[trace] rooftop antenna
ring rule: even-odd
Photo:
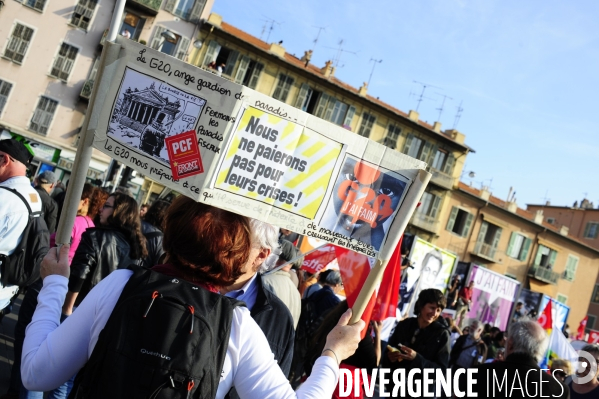
[[[383,60],[382,59],[378,60],[373,58],[371,58],[369,62],[373,62],[373,66],[369,78],[367,85],[367,88],[371,87],[370,86],[371,79],[376,65],[378,63],[382,63]]]
[[[544,205],[548,205],[550,201],[550,198],[548,198],[548,191],[547,189],[545,195],[543,199]]]
[[[462,100],[457,108],[457,110],[454,122],[452,129],[456,129],[458,123],[461,117],[461,115],[464,109],[462,107],[463,100]]]
[[[435,86],[417,81],[413,80],[413,82],[418,84],[422,85],[422,91],[417,101],[416,111],[418,111],[420,103],[421,103],[423,99],[429,99],[423,96],[427,87],[432,87],[440,89],[442,88]]]
[[[339,47],[335,50],[337,50],[336,56],[334,58],[334,66],[338,68],[340,60],[343,53],[349,53],[355,55],[357,55],[357,53],[352,51],[350,51],[343,49],[343,47],[344,39],[340,39],[339,44],[338,42]],[[326,47],[326,48],[331,49],[336,49],[331,47]]]
[[[274,24],[281,25],[281,23],[275,20],[270,18],[267,18],[262,20],[266,22],[265,23],[263,27],[260,38],[262,41],[262,38],[266,30],[268,29],[268,32],[266,40],[267,44],[269,41],[270,35],[274,28]],[[267,26],[270,24],[270,27]]]
[[[318,32],[316,37],[313,41],[313,46],[312,50],[314,50],[317,44],[320,35],[323,30],[326,30],[326,27],[313,26],[314,28],[318,28]]]
[[[444,104],[447,98],[448,99],[453,100],[453,98],[449,97],[449,96],[438,93],[435,93],[443,97],[442,103],[440,107],[440,108],[435,109],[439,111],[439,115],[437,120],[439,121],[441,120],[441,116],[444,109]]]

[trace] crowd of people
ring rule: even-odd
[[[141,206],[126,192],[109,192],[88,183],[83,187],[69,245],[55,248],[55,232],[67,188],[59,183],[53,172],[46,171],[37,176],[33,187],[25,174],[32,156],[22,143],[12,139],[0,141],[0,185],[15,191],[0,189],[0,262],[10,258],[31,218],[28,208],[44,220],[49,243],[35,282],[26,286],[13,286],[0,277],[0,310],[6,315],[19,292],[24,293],[15,330],[15,361],[12,368],[10,390],[1,398],[134,397],[171,397],[175,395],[224,398],[337,397],[340,370],[410,369],[452,369],[535,370],[547,347],[547,335],[536,321],[518,316],[505,331],[464,317],[472,299],[472,285],[457,291],[458,281],[452,281],[446,294],[436,289],[423,289],[418,295],[413,316],[397,322],[388,337],[383,337],[381,322],[348,324],[351,314],[347,302],[338,297],[344,286],[339,271],[330,269],[313,275],[301,269],[303,257],[296,245],[299,235],[266,223],[202,204],[180,195],[171,201],[159,199]],[[553,362],[554,375],[559,376],[559,383],[546,373],[539,373],[526,384],[545,383],[556,397],[588,398],[599,397],[598,378],[579,385],[571,365],[561,360]],[[456,306],[458,321],[441,315],[448,304]],[[599,361],[599,345],[584,348]],[[484,393],[482,381],[473,390]],[[365,396],[361,387],[356,397]]]

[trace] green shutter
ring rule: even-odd
[[[257,87],[257,84],[264,66],[262,63],[257,62],[254,67],[248,86],[249,88],[254,89]]]
[[[446,228],[447,231],[452,231],[453,228],[455,223],[455,220],[457,216],[459,210],[458,208],[454,206],[451,211],[450,215]]]
[[[150,47],[157,50],[160,46],[163,39],[161,35],[167,29],[159,25],[157,25],[152,38]]]
[[[543,248],[545,248],[544,246],[539,244],[538,249],[537,247],[537,252],[534,263],[535,266],[539,266],[540,265],[543,254],[542,253]]]
[[[206,0],[195,0],[195,2],[190,14],[189,19],[189,21],[195,22],[199,22],[201,17],[201,15],[204,9],[206,4]]]
[[[351,127],[351,123],[353,118],[356,111],[356,109],[355,107],[350,105],[350,106],[348,110],[343,124],[348,127]]]
[[[434,197],[433,202],[429,216],[435,219],[440,205],[441,199],[439,196],[435,195],[433,195]]]
[[[272,95],[272,97],[279,100],[282,93],[285,79],[285,75],[281,73],[280,72],[275,89]]]
[[[469,212],[461,235],[462,237],[466,237],[468,234],[471,227],[472,223],[474,219],[474,215],[470,213]]]
[[[524,261],[526,260],[532,243],[532,240],[529,238],[525,238],[523,244],[522,251],[521,249],[519,260]]]
[[[432,145],[431,143],[427,142],[425,142],[422,150],[419,157],[419,160],[423,161],[428,163],[428,159],[431,153]]]
[[[185,56],[186,58],[188,47],[189,49],[190,40],[187,38],[182,36],[179,40],[176,53],[176,58],[185,61]]]
[[[455,163],[455,158],[452,152],[448,152],[448,154],[447,159],[445,163],[445,168],[444,166],[443,171],[445,174],[452,175]]]
[[[315,116],[321,118],[324,114],[325,108],[329,101],[330,96],[329,95],[325,93],[321,93],[316,109]]]
[[[201,66],[206,67],[211,62],[216,60],[218,54],[221,48],[221,46],[215,40],[211,40],[208,45],[208,47],[203,61]]]
[[[508,246],[507,251],[508,256],[513,257],[511,253],[512,253],[513,245],[515,240],[517,236],[517,233],[513,232],[512,231],[510,238]]]
[[[492,249],[492,257],[494,257],[495,252],[498,246],[499,241],[502,233],[502,229],[501,228],[497,228],[493,242]]]
[[[555,265],[555,261],[557,256],[557,251],[551,250],[549,260],[549,264],[551,267],[552,270]]]
[[[408,154],[410,150],[414,136],[412,134],[408,134],[402,151],[404,154]]]
[[[307,97],[309,89],[310,89],[309,85],[306,83],[302,83],[294,106],[297,108],[301,109]]]
[[[484,221],[481,225],[479,233],[477,239],[475,250],[476,254],[481,252],[481,246],[484,242],[484,239],[486,235],[488,228],[488,223]]]
[[[235,83],[242,84],[244,80],[250,62],[250,58],[244,55],[242,55],[234,78]]]
[[[166,0],[164,7],[164,10],[168,12],[172,13],[175,7],[177,0]]]
[[[239,56],[239,52],[234,50],[230,52],[229,56],[227,59],[225,67],[223,74],[228,76],[232,76],[235,67]]]
[[[323,115],[322,119],[324,119],[328,121],[330,121],[332,116],[333,110],[338,101],[339,100],[331,99],[328,103]]]

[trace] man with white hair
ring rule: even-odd
[[[481,334],[483,330],[483,326],[481,322],[477,320],[472,320],[469,326],[469,333],[461,336],[457,339],[451,350],[449,364],[454,370],[458,368],[470,368],[481,364],[485,362],[487,354],[487,347],[481,338]]]
[[[489,363],[477,367],[477,371],[475,375],[476,383],[472,384],[471,390],[480,397],[491,398],[531,398],[535,397],[558,398],[570,399],[570,390],[545,369],[541,369],[538,365],[546,354],[549,338],[546,332],[537,321],[523,317],[509,326],[506,350],[506,357],[505,361]],[[459,383],[460,391],[467,392],[467,380],[465,374],[461,374]]]
[[[271,225],[254,219],[250,219],[252,247],[249,258],[246,264],[245,271],[232,285],[221,289],[222,294],[245,302],[252,316],[265,335],[277,362],[285,375],[289,374],[292,359],[295,334],[293,319],[286,305],[273,293],[264,286],[260,272],[266,268],[265,261],[273,251],[279,247],[278,239],[279,229]],[[237,398],[236,394],[232,391],[230,397]]]

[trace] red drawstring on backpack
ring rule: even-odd
[[[188,382],[188,386],[187,388],[188,392],[187,396],[189,399],[191,392],[191,391],[193,388],[195,384],[193,380],[191,380]]]
[[[191,305],[187,305],[189,310],[190,310],[191,316],[191,325],[190,334],[194,333],[193,332],[194,322],[194,313],[195,311],[193,306]],[[192,384],[193,387],[193,382],[191,382]]]
[[[152,305],[153,305],[154,301],[159,295],[158,291],[154,291],[152,294],[152,298],[151,302],[148,307],[143,317],[146,318],[149,312]]]

